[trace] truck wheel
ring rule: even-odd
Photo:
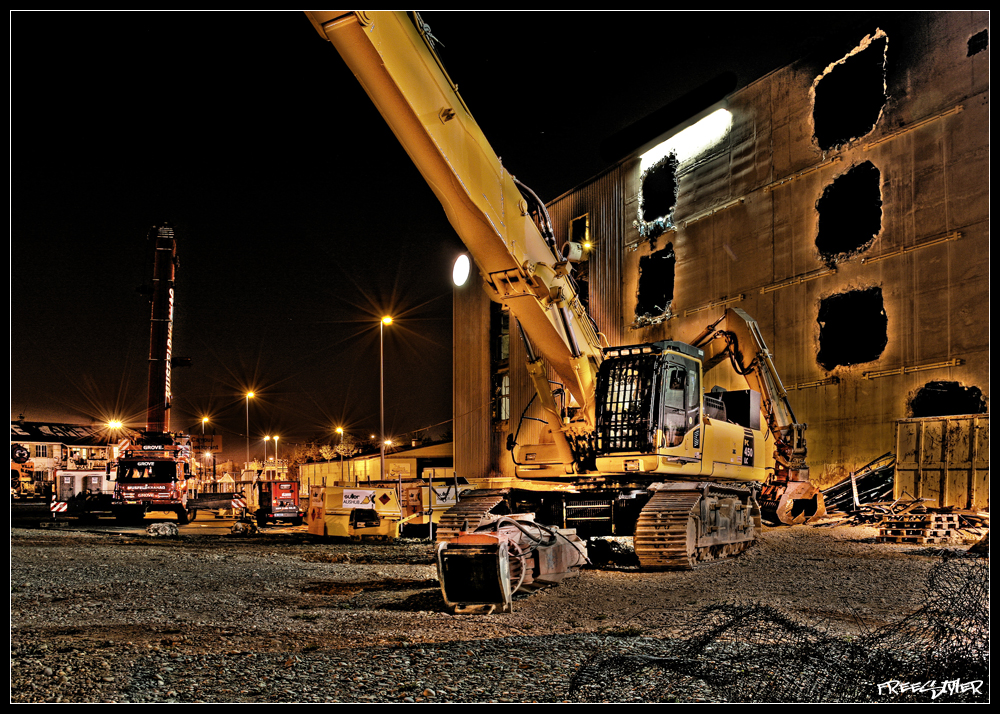
[[[189,521],[189,512],[185,509],[183,507],[179,507],[176,511],[178,525],[186,525]]]
[[[263,510],[262,510],[257,513],[256,518],[256,523],[259,528],[264,528],[267,524],[267,519],[265,514]]]
[[[196,520],[198,513],[197,509],[191,509],[187,511],[188,515],[188,522],[192,522]]]
[[[292,525],[295,526],[301,526],[303,523],[303,519],[300,517],[296,517],[291,520]]]

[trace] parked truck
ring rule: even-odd
[[[174,512],[179,523],[186,524],[196,516],[196,509],[188,506],[187,480],[190,476],[190,449],[182,437],[168,434],[157,434],[146,432],[141,441],[126,448],[112,468],[112,478],[114,485],[111,510],[117,520],[125,522],[135,522],[143,519],[147,512]]]
[[[247,509],[257,523],[258,527],[262,527],[282,522],[295,526],[302,525],[304,517],[304,510],[300,506],[299,482],[290,480],[272,481],[258,480],[251,487],[247,502]]]

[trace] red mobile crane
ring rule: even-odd
[[[174,308],[174,285],[177,262],[176,241],[173,228],[167,225],[152,228],[150,237],[154,242],[154,262],[146,429],[137,440],[124,448],[115,464],[109,465],[109,477],[115,481],[111,510],[117,519],[123,521],[141,520],[147,511],[173,511],[181,524],[187,523],[197,512],[189,507],[186,483],[190,473],[190,436],[170,433],[172,334]]]

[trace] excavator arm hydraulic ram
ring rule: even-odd
[[[767,420],[767,427],[774,440],[776,469],[761,493],[761,510],[766,520],[790,524],[806,522],[825,515],[823,496],[809,481],[805,432],[806,424],[797,422],[771,355],[756,321],[740,308],[729,308],[719,320],[705,328],[691,343],[705,352],[704,369],[706,373],[714,366],[728,358],[736,372],[745,378],[750,387],[761,394],[762,408]]]

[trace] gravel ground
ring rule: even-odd
[[[845,638],[893,622],[922,605],[928,575],[942,548],[876,543],[874,527],[804,527],[766,528],[759,542],[743,555],[686,572],[640,573],[626,566],[589,569],[559,586],[516,601],[512,614],[453,616],[444,610],[429,544],[407,540],[385,545],[337,544],[290,536],[151,538],[82,532],[11,529],[11,702],[545,702],[584,701],[570,688],[573,675],[594,657],[656,655],[666,643],[692,635],[702,606],[752,601],[770,604],[797,621]],[[681,676],[658,680],[657,701],[718,701],[724,696],[699,679]],[[617,681],[613,696],[615,701],[650,701],[641,671],[634,681]]]

